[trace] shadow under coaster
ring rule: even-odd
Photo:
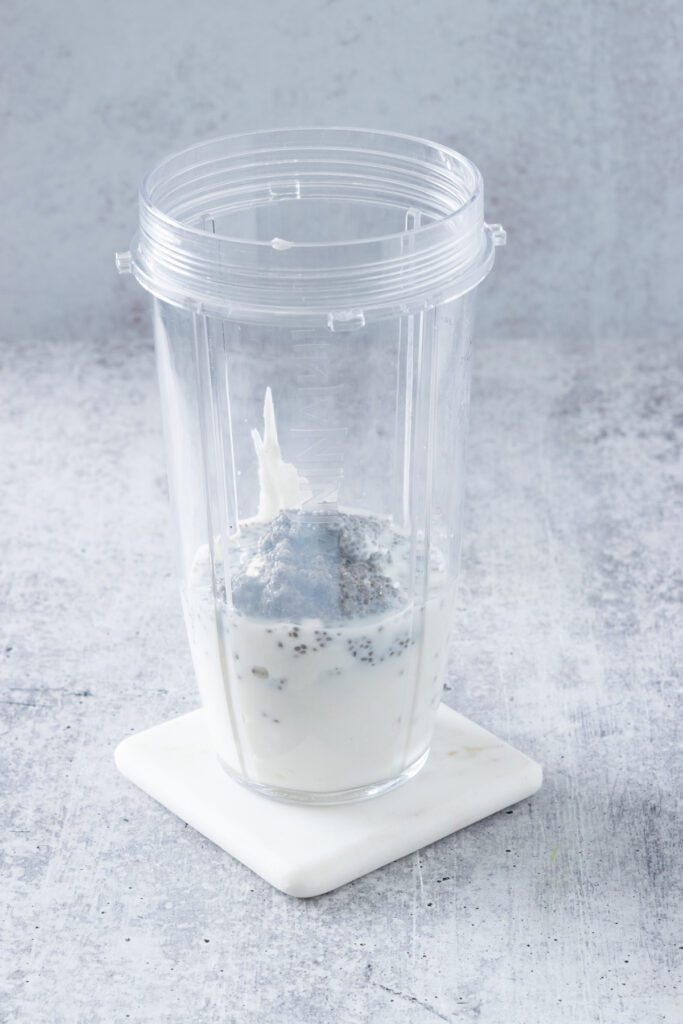
[[[233,781],[221,767],[211,747],[202,708],[129,737],[121,742],[115,752],[116,764],[125,777],[282,892],[299,898],[323,894],[534,794],[542,783],[542,770],[539,764],[441,703],[431,752],[425,766],[414,778],[387,794],[357,803],[332,806],[303,806],[281,803],[258,794]]]

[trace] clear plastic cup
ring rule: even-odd
[[[228,774],[263,794],[290,801],[330,803],[358,800],[382,793],[416,774],[428,756],[447,658],[459,559],[470,375],[470,344],[474,288],[488,273],[505,232],[484,222],[482,179],[474,164],[446,147],[400,135],[347,129],[309,129],[260,132],[210,141],[169,157],[152,170],[141,185],[139,231],[129,252],[116,255],[120,272],[130,271],[154,297],[155,334],[181,595],[193,662],[215,751]]]

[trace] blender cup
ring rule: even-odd
[[[271,797],[306,803],[348,802],[378,795],[415,775],[428,756],[447,658],[459,558],[470,374],[470,342],[474,289],[490,270],[504,230],[484,223],[482,176],[471,162],[449,148],[401,135],[344,129],[264,131],[210,141],[169,157],[149,172],[140,189],[139,228],[130,252],[116,256],[120,272],[130,271],[154,297],[155,338],[182,603],[196,676],[213,744],[224,769],[243,784]]]

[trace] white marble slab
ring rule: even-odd
[[[309,897],[325,893],[467,826],[536,792],[543,781],[541,766],[463,716],[442,704],[439,710],[435,738],[427,764],[415,778],[384,796],[351,805],[316,807],[288,805],[255,794],[231,780],[221,768],[211,748],[202,708],[124,739],[115,750],[116,765],[127,778],[278,889],[292,896]]]

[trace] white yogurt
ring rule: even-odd
[[[218,754],[229,769],[269,787],[320,793],[341,791],[376,784],[400,775],[424,754],[429,746],[441,691],[453,605],[438,573],[425,603],[365,618],[354,618],[331,625],[310,617],[298,622],[274,621],[246,616],[213,599],[209,551],[207,546],[198,552],[183,603],[194,664]]]

